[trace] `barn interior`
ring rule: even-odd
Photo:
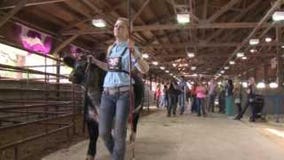
[[[86,134],[83,130],[83,96],[84,92],[79,85],[70,83],[68,76],[72,69],[63,63],[63,57],[67,56],[94,55],[107,52],[108,47],[114,44],[113,27],[118,17],[125,17],[129,19],[129,30],[131,38],[135,42],[141,53],[144,60],[148,62],[150,69],[143,77],[145,85],[149,88],[144,100],[144,111],[145,119],[154,112],[161,113],[160,109],[155,109],[154,92],[158,85],[168,84],[172,80],[179,80],[183,75],[190,86],[197,82],[207,84],[211,79],[215,79],[221,87],[226,79],[231,79],[245,87],[249,78],[254,77],[258,90],[265,100],[263,113],[268,121],[275,122],[284,135],[283,122],[284,113],[283,100],[284,72],[283,68],[284,48],[284,17],[284,0],[119,0],[0,0],[0,160],[40,159],[43,155],[54,151],[62,146],[86,139]],[[154,155],[143,159],[158,159]],[[280,146],[284,146],[284,141],[282,137]],[[203,159],[219,159],[213,157]],[[179,159],[188,159],[186,156]],[[254,159],[258,156],[249,158]]]

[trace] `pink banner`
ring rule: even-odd
[[[52,46],[52,40],[51,36],[48,35],[32,29],[23,25],[19,24],[17,24],[18,31],[19,37],[24,48],[28,50],[28,51],[41,53],[44,54],[49,54],[50,51]]]

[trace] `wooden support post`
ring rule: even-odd
[[[282,52],[281,47],[282,46],[277,46],[276,54],[277,62],[277,73],[278,85],[280,86],[284,86],[282,85],[283,81],[283,61],[281,57]],[[280,42],[281,40],[281,29],[280,27],[276,27],[276,41]]]

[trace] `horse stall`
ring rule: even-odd
[[[0,82],[0,159],[2,160],[39,159],[35,157],[44,151],[46,152],[51,149],[56,147],[63,142],[71,142],[73,135],[82,134],[82,117],[80,113],[82,112],[82,92],[80,87],[69,83],[62,83],[62,80],[66,79],[67,77],[63,75],[39,71],[33,68],[40,67],[47,68],[47,65],[37,66],[22,66],[24,67],[4,65],[1,64],[0,69],[1,73],[7,72],[12,73],[21,74],[23,78],[6,78],[1,75]],[[31,78],[34,74],[42,78]],[[61,65],[54,66],[59,70]]]

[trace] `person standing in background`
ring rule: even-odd
[[[225,114],[228,116],[233,116],[233,88],[234,90],[233,82],[230,78],[229,80],[228,78],[227,83],[225,87]]]
[[[216,90],[217,85],[216,81],[213,79],[211,79],[209,83],[209,90],[208,94],[209,96],[208,111],[212,110],[210,111],[214,112],[214,106],[215,108],[214,104],[217,92],[216,94]]]

